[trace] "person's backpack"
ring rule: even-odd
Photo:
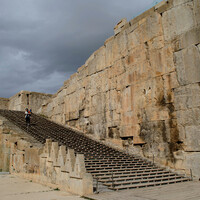
[[[28,117],[32,116],[31,115],[31,111],[28,111]]]

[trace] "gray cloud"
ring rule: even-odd
[[[50,93],[56,92],[66,79],[80,67],[90,55],[94,51],[103,45],[104,41],[113,34],[113,28],[120,19],[125,17],[129,20],[133,18],[147,8],[153,6],[154,0],[126,0],[124,1],[114,0],[26,0],[0,0],[0,81],[1,85],[0,90],[0,97],[9,97],[21,90],[26,90]]]

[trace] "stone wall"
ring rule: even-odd
[[[5,98],[0,98],[0,109],[8,109],[8,105],[9,99]]]
[[[73,149],[69,149],[66,153],[66,146],[61,146],[59,147],[57,142],[53,142],[48,138],[44,146],[36,141],[24,132],[2,117],[0,117],[0,171],[8,171],[12,174],[18,175],[29,180],[43,184],[51,187],[56,188],[76,194],[80,195],[93,194],[93,179],[91,174],[86,173],[84,158],[84,154],[75,154]]]
[[[122,145],[122,140],[132,136],[134,145],[130,150],[137,152],[148,158],[153,158],[161,164],[169,166],[176,169],[189,171],[190,167],[198,174],[200,159],[200,111],[200,64],[200,0],[171,0],[164,1],[129,22],[124,19],[119,22],[115,28],[115,35],[105,41],[104,45],[92,54],[82,67],[66,81],[61,89],[49,100],[41,107],[41,112],[54,121],[62,124],[72,126],[82,130],[88,133],[94,134],[96,138],[110,140]]]
[[[52,96],[51,94],[47,94],[34,92],[26,91],[20,91],[20,92],[9,98],[8,109],[11,110],[15,110],[24,111],[26,107],[27,108],[32,109],[33,112],[37,112],[38,110],[46,100],[50,99]]]

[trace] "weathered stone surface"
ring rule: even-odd
[[[193,84],[185,86],[180,87],[175,89],[175,101],[174,105],[176,110],[188,110],[192,108],[198,108],[200,105],[200,87],[198,83],[197,84]]]
[[[167,0],[169,1],[163,0],[165,1],[162,1],[156,5],[155,4],[155,9],[158,13],[162,13],[165,12],[171,8],[172,8],[173,2],[172,0]]]
[[[185,152],[184,168],[187,169],[188,169],[188,172],[191,168],[193,176],[197,176],[197,178],[200,174],[199,168],[200,158],[200,152],[188,152],[186,154]]]
[[[200,126],[186,126],[185,130],[186,132],[186,137],[185,146],[186,144],[185,150],[188,151],[200,151]]]
[[[122,28],[124,27],[127,22],[127,20],[128,19],[124,18],[123,19],[119,21],[117,25],[114,27],[114,31],[115,35],[116,35],[121,32]]]
[[[200,61],[200,54],[197,46],[193,45],[191,46],[175,53],[175,61],[177,72],[179,83],[182,85],[198,82],[200,82],[200,69],[199,65]]]
[[[8,109],[8,107],[9,99],[5,98],[0,98],[0,109]]]
[[[186,48],[191,45],[196,45],[200,43],[200,36],[199,38],[200,32],[200,27],[196,27],[192,29],[181,35],[180,38],[179,44],[177,49],[176,49],[177,51],[182,49]]]
[[[195,19],[196,25],[199,25],[200,23],[200,11],[199,13],[200,5],[200,0],[194,0],[194,9]]]
[[[180,5],[185,3],[192,2],[192,0],[173,0],[173,5],[175,6]]]
[[[193,5],[190,1],[190,3],[184,4],[182,4],[171,9],[163,13],[162,21],[164,34],[165,40],[171,40],[176,37],[176,36],[181,34],[193,27],[195,26],[195,21],[193,13]]]

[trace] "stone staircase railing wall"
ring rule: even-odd
[[[30,136],[14,126],[10,128],[10,124],[5,120],[1,119],[0,122],[0,171],[8,171],[12,174],[15,174],[38,183],[49,186],[55,189],[58,188],[58,189],[81,195],[89,194],[93,194],[93,180],[92,175],[86,172],[85,163],[83,154],[79,154],[75,155],[74,150],[69,148],[66,153],[66,146],[61,146],[59,147],[57,142],[53,142],[48,138],[46,142],[44,146],[43,146],[35,141],[31,141]]]

